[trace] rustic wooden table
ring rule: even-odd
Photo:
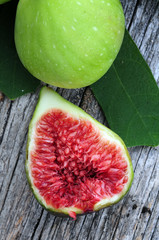
[[[96,213],[80,217],[75,221],[68,219],[62,219],[54,216],[42,209],[33,196],[27,182],[24,168],[27,133],[29,123],[38,98],[38,92],[35,94],[28,94],[12,101],[5,97],[0,96],[0,212],[0,240],[11,240],[16,239],[27,240],[31,239],[54,240],[76,240],[104,240],[136,240],[147,239],[159,240],[159,148],[143,147],[136,147],[129,149],[132,158],[135,174],[134,181],[131,190],[123,200],[116,205],[100,211]],[[159,79],[159,4],[157,0],[122,0],[126,19],[126,25],[129,31],[151,69],[157,82]],[[72,102],[80,106],[86,111],[101,122],[104,123],[105,119],[99,106],[95,100],[89,88],[82,89],[70,90],[56,89],[59,93]]]

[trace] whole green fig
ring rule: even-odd
[[[110,67],[117,55],[121,45],[123,38],[125,26],[123,10],[119,0],[55,0],[20,0],[18,5],[16,17],[15,30],[15,40],[17,51],[22,62],[27,69],[31,73],[37,78],[45,82],[59,87],[68,88],[77,88],[86,86],[96,81],[105,74],[105,73]]]

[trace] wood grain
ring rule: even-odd
[[[122,201],[115,205],[99,212],[80,217],[75,221],[66,218],[62,219],[54,216],[42,209],[33,196],[27,182],[24,167],[28,126],[38,99],[38,91],[34,94],[28,94],[13,101],[8,100],[5,96],[0,95],[0,240],[29,240],[31,239],[36,240],[40,239],[45,240],[143,240],[159,240],[159,147],[154,148],[148,147],[136,147],[129,149],[132,158],[135,175],[133,184],[131,189],[127,195]],[[159,4],[157,0],[122,0],[123,7],[125,12],[126,26],[151,69],[157,83],[159,84]],[[89,87],[80,89],[70,90],[54,88],[64,97],[75,104],[80,106],[87,112],[102,123],[106,124],[106,120],[97,102],[94,98]]]

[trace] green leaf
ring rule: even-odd
[[[14,99],[20,96],[29,92],[33,92],[40,85],[40,81],[33,77],[23,66],[20,61],[16,52],[14,41],[14,26],[17,1],[13,1],[8,3],[0,6],[0,91],[1,91],[11,99]]]
[[[159,90],[154,78],[147,64],[141,55],[137,47],[131,38],[128,32],[126,31],[123,43],[120,51],[114,63],[107,73],[97,82],[91,86],[93,93],[101,106],[107,119],[109,125],[111,129],[121,136],[121,137],[125,142],[128,147],[132,146],[143,145],[157,146],[159,143]]]
[[[3,4],[11,0],[0,0],[0,4]]]

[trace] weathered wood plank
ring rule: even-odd
[[[27,137],[27,129],[37,101],[38,96],[38,92],[35,94],[29,94],[18,99],[13,102],[4,97],[0,97],[0,197],[0,239],[5,240],[21,239],[22,240],[38,239],[47,240],[76,240],[74,239],[83,240],[108,240],[142,240],[159,240],[159,234],[159,147],[155,148],[145,147],[137,147],[129,149],[132,159],[135,172],[135,176],[132,188],[125,198],[118,204],[107,209],[85,216],[79,217],[76,221],[55,217],[43,210],[34,198],[30,190],[26,179],[24,166],[25,158],[25,152]],[[157,82],[159,81],[159,5],[157,0],[122,0],[126,19],[126,25],[139,48],[150,67]],[[54,88],[64,97],[75,104],[80,106],[95,118],[101,122],[106,124],[105,118],[97,102],[94,98],[89,88],[85,88],[73,90]]]

